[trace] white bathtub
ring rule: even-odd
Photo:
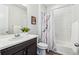
[[[78,56],[79,52],[78,54],[78,48],[74,46],[74,44],[70,42],[62,41],[56,41],[56,51],[55,52],[65,55],[76,55],[77,54]]]

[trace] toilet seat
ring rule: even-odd
[[[47,49],[48,45],[45,43],[40,42],[40,43],[37,44],[37,47],[41,49]]]

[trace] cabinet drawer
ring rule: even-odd
[[[37,41],[35,37],[34,39],[29,40],[16,45],[9,47],[5,49],[1,50],[1,54],[4,55],[12,55],[16,53],[21,50],[22,50],[28,46],[32,44]]]

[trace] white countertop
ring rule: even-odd
[[[38,37],[38,35],[26,34],[25,36],[24,34],[19,37],[15,38],[14,39],[14,34],[10,34],[12,35],[1,35],[0,38],[0,50],[4,49],[9,47],[23,42],[26,41],[30,40],[34,38]]]

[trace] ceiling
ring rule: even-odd
[[[59,6],[63,4],[45,4],[46,7],[49,8]]]
[[[43,4],[49,9],[54,8],[52,9],[56,8],[59,8],[60,7],[72,5],[73,4]]]
[[[55,6],[57,4],[44,4],[48,7]]]

